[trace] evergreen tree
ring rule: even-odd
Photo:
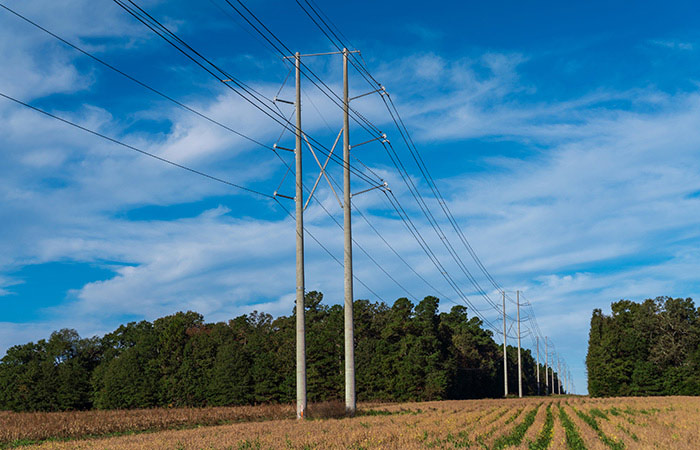
[[[116,331],[105,336],[102,340],[104,356],[102,361],[93,373],[92,379],[93,391],[93,405],[99,409],[144,408],[163,405],[160,401],[161,397],[160,375],[157,362],[157,337],[153,329],[153,325],[145,320],[138,323],[134,322],[119,327]]]
[[[598,309],[593,311],[586,362],[588,373],[589,394],[595,396],[634,395],[700,395],[700,379],[698,375],[698,347],[700,343],[700,316],[691,299],[660,297],[639,303],[623,300],[611,304],[612,315],[606,316]]]
[[[293,314],[274,319],[268,314],[253,312],[226,322],[207,324],[197,312],[179,312],[153,321],[131,322],[100,338],[83,339],[73,330],[61,330],[52,334],[49,339],[10,348],[0,362],[0,409],[50,411],[95,408],[136,408],[186,406],[231,405],[294,401],[296,388],[295,318]],[[438,313],[439,299],[428,295],[416,305],[403,297],[390,306],[359,299],[354,304],[355,327],[356,385],[359,400],[411,401],[502,396],[502,354],[499,346],[477,317],[468,318],[467,309],[458,305],[446,313]],[[605,348],[605,340],[622,341],[638,355],[654,344],[653,336],[662,336],[681,356],[657,355],[658,359],[645,365],[636,360],[630,367],[633,380],[629,393],[651,388],[647,371],[657,368],[674,381],[672,386],[658,383],[654,389],[682,393],[697,392],[700,351],[697,344],[698,315],[689,301],[673,301],[662,307],[653,302],[640,309],[627,304],[615,309],[615,317],[625,318],[624,324],[613,328],[602,314],[595,317],[598,346],[592,345],[589,354],[594,355],[594,348]],[[344,392],[344,307],[324,304],[321,292],[308,292],[305,301],[308,391],[310,401],[342,400]],[[536,393],[535,364],[528,349],[522,352],[524,394]],[[508,347],[511,393],[517,392],[517,349]],[[639,331],[650,323],[658,323],[653,334],[646,334],[646,345],[639,344]],[[624,330],[628,324],[633,330],[606,334],[607,329]],[[665,314],[659,319],[652,308],[657,308]]]

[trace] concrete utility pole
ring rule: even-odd
[[[508,397],[508,385],[507,362],[507,340],[506,333],[507,335],[506,324],[506,319],[505,296],[505,291],[503,291],[503,349],[504,359],[503,363],[504,377],[504,397]]]
[[[343,48],[343,86],[344,94],[343,117],[343,147],[344,169],[343,177],[344,185],[344,336],[345,358],[345,389],[346,415],[354,416],[356,409],[356,396],[354,346],[353,299],[352,237],[351,226],[351,198],[350,165],[349,120],[349,93],[348,70],[348,50]]]
[[[539,359],[539,336],[536,336],[536,346],[537,362],[536,369],[537,389],[537,393],[538,397],[541,394],[540,389],[540,384]]]
[[[296,337],[296,369],[297,405],[296,409],[297,419],[303,419],[307,407],[306,384],[306,358],[305,335],[305,305],[304,244],[303,212],[302,155],[301,106],[300,55],[298,51],[295,55],[296,78],[296,144],[295,151],[296,185],[295,199],[296,215]]]
[[[566,393],[568,392],[568,378],[566,364],[564,364],[563,384],[562,389],[563,392]]]
[[[518,346],[518,387],[519,397],[522,398],[522,378],[521,355],[521,339],[520,324],[520,320],[519,289],[516,293],[517,317]]]
[[[556,390],[555,386],[554,377],[555,373],[554,368],[554,360],[555,356],[553,354],[552,358],[551,371],[551,382],[552,394],[556,394]]]
[[[547,338],[545,335],[545,354],[544,367],[545,371],[544,375],[545,381],[545,395],[549,395],[548,368],[548,353]]]
[[[559,358],[557,355],[557,384],[558,394],[561,394],[561,385],[562,387],[561,380],[561,367]]]

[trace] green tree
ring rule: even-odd
[[[147,408],[161,405],[161,394],[160,375],[157,362],[157,346],[158,340],[151,323],[146,321],[134,322],[121,326],[114,332],[103,337],[102,342],[104,357],[100,365],[92,373],[93,401],[95,407],[102,409],[129,408]]]
[[[700,316],[691,299],[659,297],[639,303],[623,300],[613,303],[610,316],[606,316],[597,308],[593,313],[586,364],[588,372],[589,393],[594,396],[631,395],[700,395],[700,379],[697,374],[700,367],[696,357],[700,343]]]

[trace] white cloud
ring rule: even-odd
[[[683,243],[698,241],[700,199],[689,194],[699,191],[700,93],[668,93],[650,88],[617,92],[601,89],[576,98],[545,101],[520,73],[528,55],[491,53],[452,61],[437,54],[419,54],[383,65],[376,76],[386,84],[432,168],[429,144],[510,141],[535,150],[522,157],[477,158],[487,170],[437,181],[455,216],[488,269],[508,289],[523,289],[534,304],[542,330],[572,355],[572,369],[583,358],[590,310],[622,297],[698,294],[700,288],[694,278],[700,265],[700,255]],[[188,219],[128,221],[123,212],[147,205],[168,206],[239,193],[91,137],[35,113],[0,102],[0,118],[6,126],[0,139],[0,218],[4,225],[0,249],[0,270],[7,272],[27,264],[57,261],[117,261],[116,276],[75,289],[54,322],[22,326],[9,324],[0,340],[0,351],[10,344],[48,335],[51,329],[70,325],[85,334],[112,330],[121,314],[137,314],[150,319],[184,308],[206,313],[207,320],[221,320],[253,309],[288,315],[294,302],[294,224],[269,200],[238,210],[240,197]],[[177,108],[162,108],[126,118],[87,104],[59,114],[159,155],[245,185],[259,185],[271,193],[283,173],[281,165],[263,149]],[[42,38],[5,40],[12,67],[0,77],[0,88],[26,99],[90,89],[98,80],[75,69],[73,57]],[[355,198],[356,204],[406,261],[453,301],[461,302],[376,191]],[[197,110],[270,145],[281,129],[234,95],[227,93],[210,98],[189,98]],[[103,38],[104,23],[118,24],[119,34],[105,37],[139,39],[141,31],[126,24],[122,15],[91,6],[64,24],[59,10],[26,10],[73,39]],[[372,169],[387,181],[442,262],[463,287],[469,284],[419,211],[393,167],[368,146],[356,154],[373,162]],[[355,239],[416,298],[435,293],[412,273],[356,214],[354,222]],[[307,289],[321,289],[332,303],[342,299],[342,269],[307,236]],[[309,85],[304,88],[305,128],[331,145],[340,124],[339,108]],[[307,226],[336,257],[342,259],[342,233],[317,203],[307,209]],[[388,301],[406,294],[355,248],[356,274]],[[366,97],[352,104],[382,127],[391,130],[380,98]],[[156,139],[144,132],[129,132],[129,121],[143,116],[172,125]],[[322,179],[316,199],[340,220],[339,206]],[[467,255],[445,219],[439,222],[466,261]],[[12,291],[13,281],[7,275],[0,279],[0,296]],[[464,288],[478,308],[488,308],[473,288]],[[314,181],[315,162],[306,158],[307,185]],[[17,33],[20,26],[3,17],[4,33]],[[466,262],[486,290],[491,288],[473,263]],[[317,69],[338,79],[338,66],[328,65]],[[273,83],[260,83],[255,89],[275,93]],[[372,296],[358,282],[356,297]],[[353,143],[365,134],[353,124]],[[292,193],[289,176],[281,192]],[[365,93],[358,82],[351,95]],[[424,180],[413,178],[428,193]],[[331,173],[339,181],[337,166]]]
[[[651,40],[650,43],[657,46],[673,49],[680,50],[688,51],[692,51],[695,47],[693,43],[673,40]]]
[[[3,56],[3,69],[0,73],[0,91],[27,101],[56,93],[73,93],[90,88],[94,81],[91,72],[82,73],[72,64],[77,52],[3,8],[0,14],[0,52]],[[8,7],[67,40],[82,46],[82,39],[111,39],[114,45],[129,41],[138,36],[144,36],[144,31],[133,23],[116,4],[105,4],[84,0],[70,0],[58,3],[7,1]],[[93,50],[101,48],[97,45]],[[91,47],[86,43],[85,48]]]

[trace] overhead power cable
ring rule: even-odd
[[[328,18],[314,2],[314,5],[305,0],[308,9],[298,0],[295,1],[311,20],[321,31],[336,49],[340,51],[344,48],[354,48],[346,37],[345,42],[341,39],[327,22]],[[358,72],[372,88],[382,88],[381,84],[374,79],[371,75],[362,65],[357,63],[355,55],[351,53],[349,57],[349,61]],[[335,27],[339,34],[343,33]],[[334,36],[332,37],[328,34],[329,32]],[[309,8],[313,13],[309,12]],[[325,26],[325,30],[321,23]]]
[[[312,234],[309,231],[305,226],[304,230],[326,253],[340,265],[343,266],[343,262],[339,259]],[[362,280],[357,277],[357,275],[353,274],[353,279],[357,281],[371,293],[381,301],[384,302],[386,301],[378,294],[366,285]],[[290,210],[288,210],[275,196],[275,199],[278,204],[290,217],[294,219],[295,217]]]
[[[0,96],[15,103],[28,108],[78,129],[96,136],[108,141],[157,160],[195,174],[226,185],[276,201],[287,214],[291,216],[291,212],[281,204],[277,198],[272,196],[223,179],[183,165],[125,143],[121,141],[85,127],[68,120],[61,117],[0,92]],[[334,255],[305,227],[304,231],[323,249],[337,262],[342,266],[342,262]],[[379,299],[384,302],[383,298],[374,291],[355,275],[354,279]]]
[[[455,232],[466,249],[481,271],[498,292],[505,292],[501,286],[486,268],[466,237],[437,186],[413,140],[390,95],[386,93],[382,97],[384,103],[421,173],[426,180],[429,187]],[[313,0],[303,0],[306,6],[302,4],[300,0],[295,0],[301,8],[328,39],[336,49],[351,48],[342,32],[318,6]],[[382,84],[377,81],[366,68],[364,62],[357,61],[354,54],[350,54],[350,62],[370,85],[383,88]],[[530,311],[524,320],[532,325],[533,329],[528,329],[527,334],[542,337],[542,333],[538,326],[532,305],[528,303],[525,307]],[[477,283],[476,287],[493,307],[496,311],[500,309],[498,305],[491,301],[485,291]],[[513,302],[509,295],[503,293],[509,301]],[[399,211],[399,217],[404,218]]]
[[[248,22],[250,26],[263,36],[268,43],[279,51],[281,55],[285,56],[285,52],[280,49],[276,43],[272,42],[271,38],[277,41],[280,46],[285,49],[288,55],[293,52],[249,9],[239,0],[236,1],[252,19],[252,20],[240,9],[234,5],[229,0],[225,0],[227,4],[233,8],[238,14]],[[341,99],[312,71],[306,67],[313,77],[317,79],[329,92],[339,100]],[[312,80],[313,84],[322,91],[325,92],[319,85]],[[453,248],[451,253],[455,258],[459,259]],[[468,269],[462,264],[459,266],[468,273]],[[343,107],[343,105],[332,99],[337,106]],[[254,19],[264,31],[252,22]],[[467,298],[462,291],[461,293],[462,298]],[[488,319],[481,317],[485,322],[489,323]],[[379,130],[373,126],[378,133]],[[363,120],[366,124],[367,121]],[[483,290],[480,290],[483,294]],[[364,118],[360,117],[361,120]],[[498,330],[494,328],[497,332]]]
[[[449,297],[444,294],[434,286],[424,277],[417,272],[413,266],[408,263],[372,224],[357,206],[355,206],[354,211],[357,212],[364,221],[375,233],[394,254],[400,260],[422,281],[436,293],[442,298],[443,298],[454,303]]]
[[[442,228],[430,209],[415,183],[403,164],[398,154],[391,143],[391,142],[384,144],[391,161],[401,176],[402,180],[418,205],[420,209],[456,264],[481,296],[485,298],[490,305],[498,312],[502,312],[500,307],[490,299],[466,266],[459,254],[447,237]],[[511,316],[507,317],[514,320]],[[472,305],[475,310],[476,308]]]
[[[185,56],[265,115],[289,130],[296,130],[295,125],[291,124],[287,118],[270,106],[273,102],[223,69],[189,45],[182,39],[131,0],[112,0],[117,4],[152,31]],[[372,186],[379,184],[378,180],[372,180],[362,173],[357,171],[354,167],[348,166],[351,171],[360,179]],[[318,148],[319,152],[328,156],[330,151],[320,142],[308,134],[307,136]],[[345,167],[344,161],[333,153],[330,159],[335,163]]]
[[[223,0],[237,13],[257,32],[274,48],[279,52],[282,57],[287,57],[295,53],[251,11],[244,3],[239,0],[235,0],[243,10],[236,6],[230,0]],[[300,61],[300,69],[315,86],[334,103],[342,109],[344,100],[337,94],[312,70],[302,61]],[[348,105],[349,114],[351,118],[371,135],[375,137],[383,135],[383,133],[364,117]],[[260,25],[256,25],[253,21]]]
[[[438,189],[423,160],[411,138],[390,96],[386,94],[390,104],[385,101],[386,107],[420,170],[450,223],[469,253],[480,268],[498,291],[503,290],[500,286],[486,269],[467,240]],[[329,25],[330,20],[315,4],[311,5],[308,0],[305,0],[306,7],[298,0],[296,2],[336,48],[348,47],[333,29],[339,30],[338,27]],[[461,262],[457,261],[458,265],[478,291],[495,310],[499,311],[499,306],[489,298],[486,292]],[[368,82],[371,85],[382,86],[362,64],[352,63]],[[437,230],[440,238],[445,241],[447,236]],[[427,204],[423,203],[427,210]]]
[[[146,89],[160,96],[184,109],[241,137],[262,147],[272,151],[279,157],[279,155],[274,148],[243,134],[220,122],[180,102],[130,75],[70,42],[66,40],[19,13],[0,3],[0,7],[4,9],[39,29],[68,46],[137,84]],[[355,242],[359,249],[365,253],[370,260],[395,283],[407,293],[415,299],[417,298],[390,275],[383,266],[378,263],[359,243]],[[291,168],[282,158],[281,161],[286,165],[289,171]],[[289,77],[290,70],[286,77]],[[329,215],[328,211],[324,209]]]
[[[117,73],[148,90],[192,113],[257,145],[270,150],[274,150],[273,148],[234,129],[204,114],[143,82],[121,70],[107,62],[59,36],[40,25],[8,7],[0,2],[0,7],[4,9],[63,43],[111,70]]]
[[[0,96],[6,99],[31,109],[46,116],[50,117],[71,126],[131,150],[160,161],[187,171],[236,188],[267,198],[274,199],[273,196],[255,190],[220,178],[175,162],[125,143],[121,141],[85,127],[22,101],[0,92]]]
[[[386,94],[398,118],[394,118],[394,113],[382,95],[386,107],[420,170],[453,228],[477,264],[492,282],[498,291],[502,290],[485,268],[462,232],[448,208],[427,169],[411,138],[388,93]],[[305,7],[299,0],[295,1],[336,48],[347,47],[320,13],[320,8],[312,6],[307,0]],[[448,247],[448,250],[455,260],[462,271],[480,294],[492,307],[498,311],[499,307],[497,303],[491,300],[486,291],[481,287],[476,279],[466,267],[457,253]],[[353,64],[368,82],[381,86],[367,70],[360,65]],[[443,233],[434,217],[427,217],[431,224],[437,226],[436,231],[441,240],[447,244],[447,236]],[[426,212],[430,210],[418,191],[417,203],[423,203]],[[329,35],[326,29],[334,36]],[[325,24],[326,30],[321,24]],[[371,76],[371,82],[367,77]],[[314,16],[309,10],[313,11]]]

